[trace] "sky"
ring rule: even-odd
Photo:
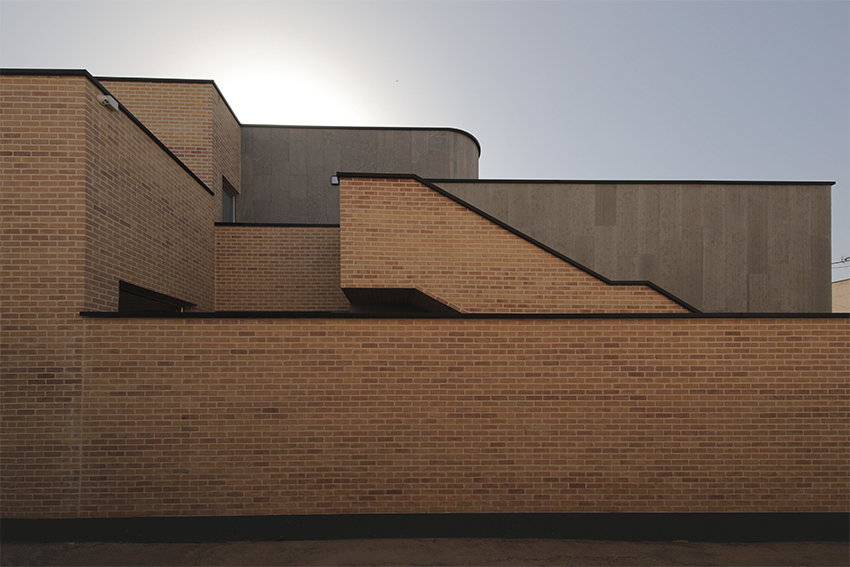
[[[86,69],[95,76],[214,79],[242,124],[456,127],[473,134],[481,143],[480,174],[481,179],[584,179],[836,181],[832,194],[833,263],[850,255],[850,1],[780,1],[526,1],[412,2],[157,1],[56,2],[0,0],[0,66],[6,68]],[[833,268],[833,280],[850,278],[849,263]]]

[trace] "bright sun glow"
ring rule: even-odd
[[[308,77],[290,75],[282,76],[259,72],[255,73],[243,72],[215,79],[218,85],[240,121],[245,124],[316,125],[335,125],[339,126],[362,125],[364,121],[362,113],[346,96],[341,87],[333,84],[331,80],[320,83]]]

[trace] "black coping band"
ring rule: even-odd
[[[407,319],[451,319],[490,320],[496,319],[515,320],[546,320],[553,319],[598,320],[613,319],[619,320],[708,319],[850,319],[850,313],[668,313],[664,314],[642,313],[627,314],[615,313],[423,313],[398,312],[364,313],[347,311],[246,311],[176,312],[145,312],[139,313],[82,311],[79,316],[91,318],[118,318],[137,319],[141,318],[208,319]]]
[[[410,514],[163,517],[60,519],[0,519],[3,541],[26,541],[205,542],[368,539],[389,538],[515,538],[644,541],[763,542],[778,541],[850,541],[850,514],[840,513],[553,513],[546,514],[518,513],[514,514]]]

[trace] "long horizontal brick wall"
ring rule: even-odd
[[[391,179],[343,178],[340,187],[341,215],[341,283],[343,288],[416,288],[461,312],[478,313],[639,313],[688,312],[685,308],[649,287],[642,285],[609,285],[492,222],[413,179]]]
[[[340,288],[339,227],[252,226],[236,225],[217,225],[216,230],[216,311],[349,311],[349,303]]]
[[[85,319],[84,395],[76,433],[81,440],[79,482],[67,491],[49,483],[33,486],[29,494],[3,493],[4,513],[7,517],[492,512],[843,512],[850,510],[850,356],[848,319],[241,319]],[[52,457],[28,463],[34,469]],[[46,403],[37,413],[52,412]]]

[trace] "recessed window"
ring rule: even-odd
[[[226,222],[230,223],[235,222],[235,204],[237,192],[233,186],[228,181],[225,177],[222,177],[222,222]]]

